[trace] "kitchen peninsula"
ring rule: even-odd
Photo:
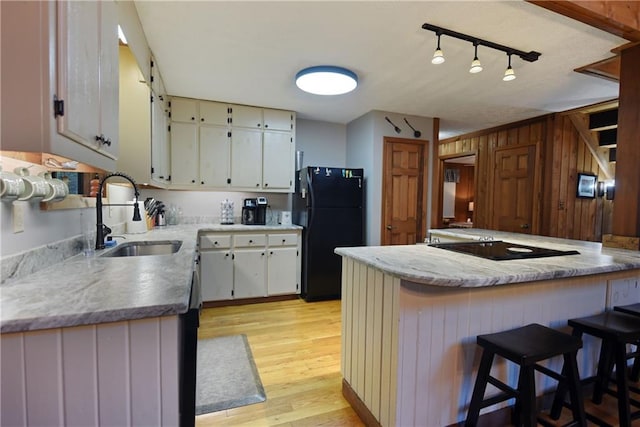
[[[612,306],[640,301],[640,252],[603,248],[601,244],[595,243],[475,229],[431,230],[431,240],[450,241],[492,239],[562,251],[578,251],[579,254],[529,259],[493,261],[425,245],[339,248],[335,252],[343,257],[342,296],[342,356],[343,393],[364,420],[384,426],[405,425],[446,426],[465,420],[480,356],[475,337],[479,334],[500,331],[535,322],[557,328],[565,328],[567,319],[597,313]],[[590,376],[596,363],[598,347],[586,336],[584,349],[577,355],[581,376]],[[497,369],[498,376],[512,385],[517,381],[517,367],[501,362]],[[537,392],[553,389],[556,383],[538,378]],[[559,372],[562,360],[554,358],[549,366]],[[502,408],[503,404],[487,408],[483,413]]]
[[[139,425],[174,426],[179,424],[180,369],[183,363],[181,349],[184,343],[181,316],[188,310],[197,250],[198,234],[206,232],[299,232],[299,226],[259,226],[200,224],[186,224],[159,228],[140,234],[126,234],[126,240],[118,239],[120,246],[97,251],[94,257],[78,255],[22,278],[11,279],[0,286],[0,356],[2,381],[0,385],[0,425]],[[116,250],[123,244],[136,241],[182,241],[179,251],[170,255],[120,257],[102,257],[105,253]],[[25,255],[21,262],[28,263],[37,262]]]

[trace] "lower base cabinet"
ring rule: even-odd
[[[292,293],[293,287],[299,293],[298,281],[293,279],[300,276],[297,273],[297,248],[286,247],[284,248],[270,248],[267,257],[268,266],[267,279],[267,294],[274,295]]]
[[[234,298],[242,298],[263,297],[267,296],[267,290],[265,284],[265,275],[266,267],[265,248],[260,249],[238,250],[234,252],[233,284],[234,290],[233,294]]]
[[[285,231],[271,231],[263,233],[249,232],[218,233],[204,232],[199,236],[200,250],[200,272],[203,301],[216,301],[247,298],[253,298],[300,293],[300,263],[301,237],[299,229]]]

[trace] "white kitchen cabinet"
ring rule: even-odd
[[[294,180],[295,156],[292,137],[290,133],[264,131],[263,136],[262,177],[262,187],[266,189],[275,189],[288,190],[292,188]]]
[[[283,110],[269,109],[264,108],[263,111],[263,125],[265,130],[273,130],[286,131],[291,132],[293,129],[293,125],[294,117],[292,112]]]
[[[201,252],[201,279],[202,297],[203,301],[227,300],[233,298],[234,282],[234,264],[232,254],[230,248]]]
[[[266,249],[263,247],[259,249],[234,249],[234,298],[242,298],[263,297],[267,296],[267,292],[265,280],[266,264]]]
[[[267,260],[267,295],[289,294],[296,293],[298,289],[296,270],[298,254],[297,247],[269,248]]]
[[[223,188],[229,186],[229,165],[230,141],[226,127],[214,126],[199,126],[199,173],[200,185],[205,186]]]
[[[118,59],[117,10],[114,1],[92,2],[59,1],[55,2],[3,2],[1,30],[2,80],[11,81],[11,85],[3,85],[2,102],[3,119],[2,128],[3,150],[46,152],[66,157],[107,170],[115,169],[118,146]]]
[[[194,186],[199,178],[198,171],[199,160],[198,159],[198,141],[197,136],[198,128],[195,124],[189,123],[173,122],[171,126],[171,185],[179,185]]]
[[[151,124],[152,128],[151,135],[151,180],[157,183],[160,183],[162,187],[166,187],[170,179],[171,172],[170,163],[170,150],[168,128],[168,124],[166,95],[162,94],[158,95],[152,92],[151,105],[152,112],[151,117]]]
[[[227,104],[209,101],[199,101],[199,110],[200,124],[222,126],[227,126],[229,123],[229,108]]]
[[[171,175],[171,187],[180,189],[207,188],[213,188],[220,189],[228,187],[230,178],[229,169],[230,145],[227,119],[228,115],[227,104],[174,97],[171,101]]]
[[[233,274],[234,270],[233,263],[232,242],[232,235],[228,234],[206,234],[199,237],[200,255],[200,278],[203,301],[227,300],[233,298],[233,285],[234,287]]]
[[[230,105],[231,119],[231,126],[235,128],[239,127],[244,128],[262,129],[263,113],[263,109],[259,107],[240,105]]]
[[[117,170],[127,173],[139,184],[146,184],[166,189],[170,174],[166,103],[164,96],[151,92],[149,86],[142,78],[142,73],[136,60],[129,46],[120,46],[120,77],[119,81],[120,93],[120,121],[119,125],[120,153],[117,163]],[[156,74],[155,79],[158,83],[154,86],[162,90],[163,86],[160,76]]]
[[[196,100],[192,99],[182,98],[177,98],[175,97],[170,100],[171,113],[170,117],[172,122],[197,123],[198,115],[198,104]]]
[[[58,131],[65,136],[115,159],[118,152],[118,61],[117,10],[114,2],[88,2],[63,1],[57,2],[58,24],[58,98],[64,101],[64,114],[58,116]]]
[[[171,151],[182,150],[184,145],[185,131],[184,125],[196,126],[195,152],[187,154],[179,154],[180,160],[185,161],[184,156],[196,154],[199,165],[197,169],[185,170],[193,167],[194,160],[185,163],[177,161],[173,153],[171,159],[171,188],[180,189],[219,189],[245,191],[288,192],[293,191],[294,176],[295,136],[295,112],[201,100],[173,97],[170,102],[171,110]]]
[[[267,271],[267,295],[273,295],[299,293],[299,279],[300,275],[299,266],[299,257],[300,253],[298,243],[299,243],[298,234],[294,233],[278,234],[268,234]]]
[[[241,188],[255,190],[261,188],[262,182],[262,132],[258,130],[242,129],[233,129],[231,132],[231,186],[234,188]]]
[[[299,230],[282,231],[266,230],[264,233],[234,231],[230,233],[205,232],[199,237],[200,251],[200,272],[203,294],[203,301],[217,301],[231,299],[253,298],[277,295],[296,294],[300,293],[300,266],[301,234]]]

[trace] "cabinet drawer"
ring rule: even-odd
[[[268,237],[268,244],[270,247],[279,246],[293,246],[297,245],[297,234],[292,233],[288,234],[270,234]]]
[[[244,234],[240,235],[234,235],[234,247],[257,247],[266,245],[266,236],[263,234]]]
[[[231,235],[228,235],[204,235],[200,237],[200,249],[211,249],[226,248],[230,248],[231,244]]]

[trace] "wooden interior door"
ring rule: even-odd
[[[425,166],[427,158],[427,147],[428,141],[393,138],[384,138],[383,166],[382,215],[381,245],[414,244],[423,240],[425,232],[424,228],[426,223],[426,195],[424,181]]]
[[[513,148],[509,147],[497,149],[494,154],[495,168],[493,182],[493,193],[492,228],[501,231],[524,233],[531,233],[532,229],[534,198],[535,193],[535,167],[536,145],[527,145]]]

